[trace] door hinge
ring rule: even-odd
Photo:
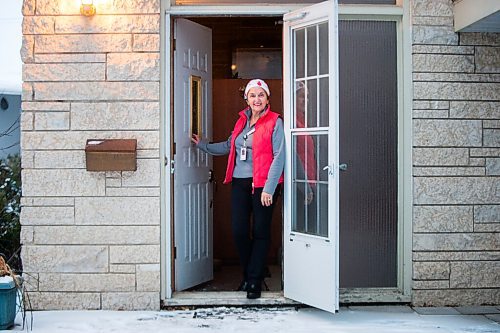
[[[172,154],[175,155],[176,153],[176,144],[177,143],[173,142],[172,147]]]
[[[174,245],[173,252],[173,256],[175,260],[177,257],[177,249]]]
[[[174,39],[176,38],[172,39],[172,50],[175,51],[176,49],[176,39]]]

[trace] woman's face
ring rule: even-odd
[[[249,90],[247,96],[247,103],[250,107],[253,113],[258,113],[263,112],[269,101],[267,94],[263,88],[258,87],[254,87]]]

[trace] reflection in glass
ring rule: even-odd
[[[298,133],[292,136],[292,150],[294,153],[292,157],[292,194],[293,206],[292,221],[292,231],[327,237],[328,235],[328,191],[328,171],[321,168],[321,163],[328,158],[328,136],[325,134],[317,134],[311,135],[304,133]]]

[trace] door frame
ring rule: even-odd
[[[398,87],[398,247],[397,261],[398,283],[397,288],[378,288],[340,289],[340,303],[359,302],[411,302],[412,262],[412,204],[413,200],[412,187],[412,86],[410,0],[396,0],[396,5],[339,5],[339,20],[384,20],[395,21],[397,25],[398,64],[397,72],[399,82]],[[224,16],[228,14],[246,16],[281,16],[288,12],[309,5],[305,4],[265,5],[260,6],[250,5],[206,6],[172,6],[172,0],[161,0],[160,32],[160,159],[162,166],[160,170],[160,282],[160,300],[165,301],[173,297],[172,278],[174,261],[172,248],[173,242],[173,207],[172,202],[173,180],[171,172],[172,140],[172,124],[173,100],[172,96],[173,66],[171,38],[173,34],[172,23],[174,18],[189,16]]]

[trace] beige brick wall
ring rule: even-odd
[[[500,33],[454,33],[453,28],[453,6],[451,0],[412,0],[413,28],[413,195],[413,304],[431,306],[500,304],[500,55]]]
[[[160,0],[123,0],[98,3],[96,17],[84,17],[79,14],[78,1],[56,0],[24,0],[23,44],[21,52],[23,62],[22,147],[23,166],[22,233],[24,270],[30,277],[27,282],[34,309],[159,309],[160,271],[159,247],[160,229],[160,191],[159,130],[160,124],[159,81],[160,77],[159,50]],[[136,172],[86,172],[84,147],[86,140],[96,138],[136,138],[138,143],[138,168]]]

